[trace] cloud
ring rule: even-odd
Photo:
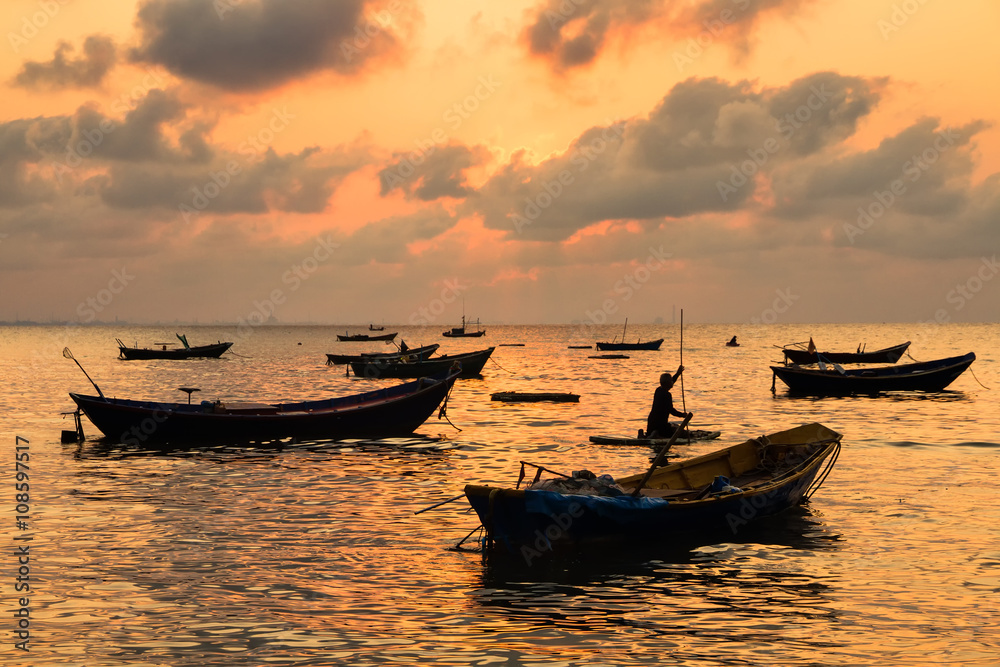
[[[178,76],[234,91],[261,90],[281,85],[302,76],[324,70],[352,77],[380,59],[399,55],[403,51],[402,32],[406,30],[415,9],[391,11],[398,3],[385,8],[370,0],[257,0],[253,1],[221,0],[147,0],[139,7],[136,23],[141,36],[141,45],[132,51],[132,59],[159,64]]]
[[[386,264],[401,264],[411,260],[412,256],[407,249],[408,245],[416,241],[432,239],[452,228],[458,219],[440,207],[436,206],[427,210],[407,215],[395,216],[371,223],[354,232],[343,244],[352,250],[344,260],[351,265],[375,262]]]
[[[15,85],[27,88],[79,88],[99,86],[117,61],[116,47],[111,37],[100,35],[92,35],[85,39],[82,58],[73,59],[68,56],[75,50],[68,42],[60,42],[51,61],[45,62],[37,62],[29,61],[24,64],[14,80]]]
[[[467,183],[467,170],[474,166],[482,165],[489,157],[489,151],[483,146],[467,147],[460,144],[450,144],[439,147],[435,147],[432,152],[422,154],[414,152],[403,156],[396,155],[397,161],[378,172],[381,185],[380,194],[384,196],[397,189],[402,190],[407,198],[431,201],[444,197],[463,198],[472,192]],[[421,162],[417,163],[410,156],[418,155]]]
[[[680,39],[689,39],[705,34],[710,41],[728,44],[740,58],[750,52],[755,32],[768,15],[788,16],[816,0],[706,0],[690,5],[660,0],[547,0],[528,13],[528,24],[523,33],[522,38],[531,54],[548,61],[558,72],[588,65],[597,60],[611,39],[629,37],[645,26],[654,26],[656,39],[661,40],[665,35]]]
[[[633,219],[659,225],[663,218],[679,218],[708,213],[732,212],[753,204],[754,178],[742,175],[735,186],[729,184],[755,155],[767,164],[760,166],[751,160],[752,174],[839,144],[855,132],[858,121],[876,107],[880,94],[880,81],[821,72],[796,81],[783,88],[756,90],[747,82],[729,83],[716,79],[691,79],[677,84],[646,117],[591,128],[575,139],[566,151],[534,165],[523,151],[517,154],[468,199],[467,206],[481,215],[487,228],[507,231],[511,239],[561,241],[594,223]]]

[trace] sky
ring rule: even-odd
[[[0,7],[5,42],[0,51],[0,321],[260,322],[455,325],[463,315],[489,323],[669,323],[680,308],[689,322],[996,322],[1000,301],[1000,91],[998,87],[1000,4],[990,0],[512,0],[506,2],[370,0],[6,0]]]

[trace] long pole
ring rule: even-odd
[[[661,461],[675,442],[680,434],[687,426],[691,418],[690,416],[686,416],[684,420],[671,436],[667,443],[661,449],[655,458],[647,472],[633,491],[631,495],[635,497],[639,496],[642,489],[652,476]]]
[[[680,365],[683,366],[683,309],[681,309],[680,324]],[[682,372],[680,379],[682,392],[682,408],[685,413],[687,413],[684,389],[684,377]]]

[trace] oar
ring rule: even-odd
[[[63,356],[74,361],[80,368],[91,383],[95,388],[102,399],[106,400],[106,399],[101,390],[78,361],[74,357],[68,347],[65,347],[63,351]]]
[[[683,421],[679,427],[674,431],[667,444],[665,444],[656,457],[648,471],[639,483],[631,495],[635,497],[639,496],[641,490],[649,480],[662,459],[673,445],[677,439],[682,430],[686,428],[691,418],[690,413]]]
[[[462,494],[444,501],[442,501],[427,507],[420,510],[414,511],[414,514],[419,514],[455,501],[465,497],[465,493]]]

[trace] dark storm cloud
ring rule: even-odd
[[[565,70],[587,65],[597,59],[612,37],[649,25],[654,26],[658,37],[671,36],[677,39],[701,37],[695,48],[703,50],[702,44],[719,42],[730,45],[740,55],[748,54],[757,28],[767,14],[791,15],[802,6],[816,0],[708,0],[689,7],[663,0],[547,0],[529,13],[529,24],[524,31],[523,37],[531,54],[549,61],[556,70]]]
[[[26,61],[15,78],[14,83],[25,88],[73,88],[94,87],[100,85],[106,74],[116,65],[117,57],[115,44],[110,37],[99,35],[91,35],[84,41],[82,57],[77,59],[70,58],[74,49],[68,42],[60,42],[51,61],[45,62]]]
[[[54,185],[34,168],[49,156],[60,151],[72,135],[72,127],[68,118],[62,117],[21,119],[0,123],[0,207],[17,207],[51,200],[57,194]]]
[[[214,0],[146,0],[139,9],[136,21],[142,43],[131,55],[136,60],[163,65],[175,75],[230,90],[256,90],[274,87],[315,71],[330,70],[346,75],[358,74],[370,61],[401,51],[402,45],[396,33],[412,9],[397,0],[385,6],[366,0]]]
[[[434,152],[421,154],[416,152],[401,156],[396,156],[396,161],[379,172],[380,194],[384,197],[397,188],[403,191],[407,198],[429,201],[444,197],[462,198],[468,195],[471,191],[467,184],[467,169],[480,165],[489,158],[489,151],[482,146],[468,147],[458,144],[450,144],[440,147],[435,147]],[[412,160],[419,155],[419,163]]]
[[[487,227],[509,231],[513,237],[528,240],[561,240],[596,222],[620,220],[644,220],[659,224],[660,219],[739,210],[754,195],[753,179],[743,176],[729,183],[749,159],[754,170],[772,168],[801,154],[822,151],[854,134],[858,120],[877,105],[880,87],[865,79],[821,73],[791,83],[785,88],[757,92],[746,82],[732,84],[715,79],[689,80],[676,85],[647,117],[592,128],[580,135],[564,153],[534,165],[521,153],[495,173],[474,196],[468,198],[469,206],[482,215]]]

